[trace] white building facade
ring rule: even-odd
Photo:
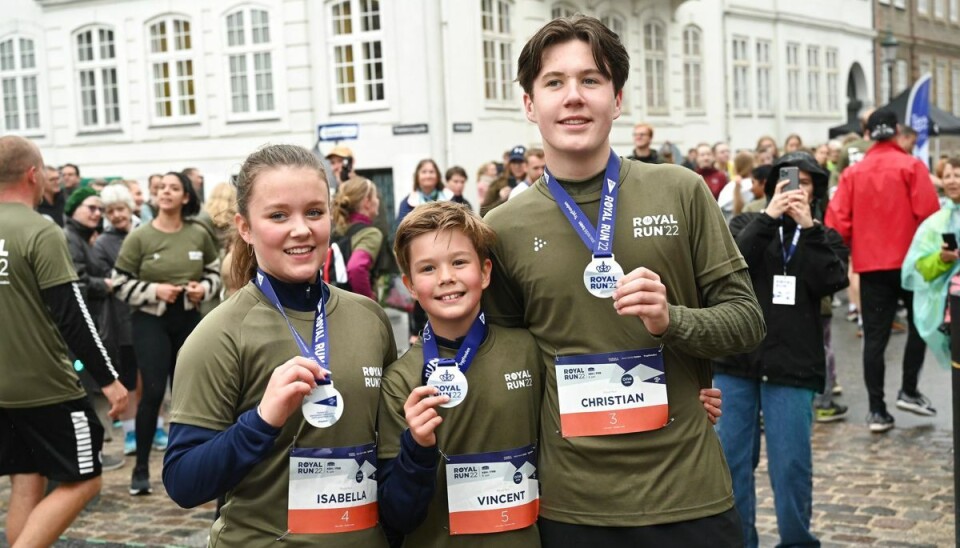
[[[522,114],[522,91],[515,82],[516,60],[526,39],[550,18],[579,12],[597,16],[622,37],[633,63],[624,93],[624,112],[613,128],[613,146],[624,155],[632,148],[632,126],[642,120],[655,126],[655,145],[668,140],[685,150],[699,142],[730,141],[735,148],[752,148],[758,136],[770,133],[780,142],[790,133],[799,133],[810,145],[824,140],[829,126],[845,122],[848,94],[866,104],[873,95],[871,5],[868,0],[564,0],[205,0],[12,0],[0,26],[0,132],[27,136],[39,144],[50,164],[79,163],[84,177],[121,176],[144,181],[150,173],[197,167],[205,174],[208,188],[236,173],[245,156],[265,143],[293,143],[327,152],[333,142],[317,142],[319,124],[358,124],[358,139],[341,142],[354,150],[358,169],[376,180],[393,206],[411,190],[414,166],[421,158],[433,158],[444,168],[461,164],[471,175],[466,196],[476,203],[473,174],[482,162],[499,159],[512,145],[539,145],[539,132]]]

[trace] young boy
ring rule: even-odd
[[[518,80],[523,88],[526,117],[539,126],[547,167],[542,181],[486,216],[497,235],[492,282],[483,304],[493,324],[528,328],[537,341],[545,371],[538,474],[542,481],[540,530],[543,546],[736,546],[744,543],[719,438],[701,414],[697,392],[711,383],[710,357],[751,350],[764,338],[764,324],[744,262],[707,187],[699,176],[678,166],[644,164],[611,154],[609,130],[620,113],[623,88],[631,63],[618,37],[595,18],[577,16],[549,21],[525,45],[518,59]]]
[[[379,413],[379,504],[383,527],[407,535],[406,546],[458,546],[539,547],[539,534],[535,524],[538,513],[537,441],[542,384],[539,351],[528,330],[488,326],[480,306],[481,293],[490,283],[490,251],[495,238],[492,230],[467,208],[450,202],[435,202],[419,206],[403,220],[396,233],[395,250],[406,286],[423,307],[429,320],[421,341],[384,372],[381,383],[381,403]]]

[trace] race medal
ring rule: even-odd
[[[343,413],[344,407],[343,397],[331,382],[327,384],[318,384],[304,400],[301,409],[306,421],[313,426],[319,428],[327,428],[337,423]]]
[[[465,375],[454,365],[437,367],[430,375],[427,380],[426,385],[438,388],[438,395],[447,395],[450,399],[448,402],[440,405],[440,407],[447,408],[452,408],[457,406],[465,400],[468,392],[468,382]]]
[[[594,257],[587,266],[584,271],[584,284],[587,290],[596,297],[601,298],[608,298],[612,297],[618,281],[624,274],[622,267],[616,261],[613,255],[609,257]]]
[[[422,331],[424,366],[422,373],[422,380],[425,385],[437,388],[439,395],[446,395],[450,398],[448,402],[439,406],[445,408],[454,408],[464,401],[468,392],[468,383],[466,374],[487,333],[487,327],[484,314],[481,310],[469,329],[454,359],[446,358],[440,358],[438,345],[429,320]]]
[[[617,282],[625,274],[622,268],[616,261],[613,254],[613,246],[618,195],[618,184],[620,161],[611,149],[604,175],[601,194],[601,203],[595,228],[580,207],[559,183],[550,171],[549,167],[545,167],[544,178],[551,194],[558,204],[559,208],[577,234],[591,253],[591,259],[584,272],[584,286],[591,295],[600,298],[612,298]]]

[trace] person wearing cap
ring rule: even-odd
[[[904,152],[897,143],[898,121],[895,112],[878,109],[869,116],[866,127],[874,143],[862,160],[844,171],[827,213],[826,224],[836,229],[851,248],[853,271],[860,275],[860,295],[864,345],[863,350],[864,377],[869,396],[868,426],[871,432],[886,432],[894,426],[894,419],[887,411],[884,399],[885,352],[896,311],[898,298],[902,298],[908,310],[909,333],[903,357],[903,376],[896,407],[924,416],[937,414],[929,400],[918,391],[917,385],[925,351],[925,345],[914,324],[911,292],[901,288],[901,267],[913,237],[920,224],[939,209],[939,201],[926,167],[921,161]]]
[[[331,171],[338,182],[344,182],[355,176],[353,161],[354,157],[352,150],[348,147],[341,145],[337,145],[326,155],[326,159],[330,162],[331,167]],[[348,169],[347,173],[342,173],[345,164],[347,164]]]
[[[65,218],[64,232],[66,236],[69,251],[79,278],[78,283],[89,310],[94,320],[98,319],[100,309],[104,301],[111,294],[112,282],[108,277],[91,276],[88,271],[93,262],[92,255],[93,244],[103,215],[102,203],[97,191],[88,186],[79,188],[67,199],[64,210]]]
[[[810,530],[813,484],[811,436],[813,420],[812,405],[816,392],[823,392],[826,370],[824,338],[820,315],[821,299],[847,286],[846,263],[849,253],[838,234],[820,223],[826,198],[829,175],[808,152],[798,151],[786,154],[775,163],[765,182],[765,193],[769,200],[764,212],[741,214],[732,220],[729,227],[749,268],[752,284],[764,316],[768,332],[762,344],[753,351],[714,360],[714,384],[725,395],[724,414],[716,429],[731,473],[735,503],[741,519],[746,546],[757,546],[755,472],[759,458],[761,427],[758,413],[763,412],[769,469],[781,546],[815,546],[820,544]],[[799,171],[799,189],[786,190],[787,180],[778,180],[782,167],[796,167]]]
[[[527,181],[526,147],[522,145],[517,145],[510,150],[506,167],[500,175],[488,187],[480,208],[481,215],[485,215],[493,209],[506,202],[513,189],[519,184]]]

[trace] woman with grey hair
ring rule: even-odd
[[[128,406],[121,416],[124,433],[124,453],[129,456],[136,452],[135,419],[139,394],[134,392],[137,385],[137,367],[133,344],[131,313],[129,306],[112,295],[105,303],[99,320],[99,329],[102,340],[113,362],[119,364],[120,381],[128,389],[130,396]],[[102,276],[109,277],[123,242],[128,233],[135,228],[135,201],[127,186],[121,182],[109,185],[102,190],[100,197],[107,222],[104,232],[97,239],[93,247],[93,271]],[[162,436],[165,448],[165,434],[159,427],[154,443]]]

